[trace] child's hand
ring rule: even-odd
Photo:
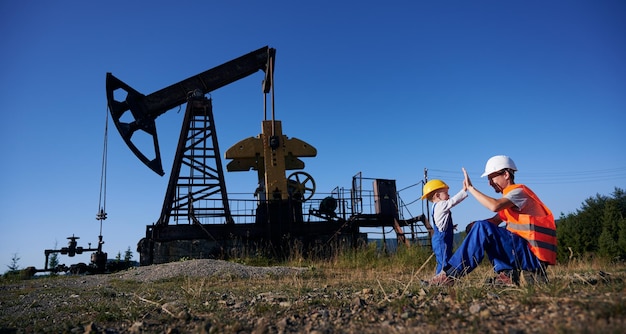
[[[466,171],[464,167],[462,169],[464,176],[464,183],[463,181],[464,190],[467,190],[470,186],[471,188],[472,184],[467,172]]]

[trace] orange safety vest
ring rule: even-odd
[[[544,203],[540,201],[536,195],[531,190],[525,186],[520,184],[515,184],[507,186],[503,191],[503,196],[514,189],[519,188],[542,207],[547,214],[544,216],[533,216],[526,214],[522,214],[509,208],[499,211],[498,214],[503,221],[507,222],[507,229],[511,232],[527,240],[530,249],[535,256],[540,260],[552,265],[556,264],[556,250],[557,246],[556,227],[553,215]]]

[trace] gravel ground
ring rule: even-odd
[[[220,260],[204,259],[199,259],[149,266],[137,267],[119,274],[113,274],[112,276],[120,279],[129,280],[134,280],[144,282],[152,282],[179,276],[198,277],[231,278],[253,278],[257,279],[272,276],[294,275],[303,272],[307,268],[287,267],[263,267],[249,266]]]
[[[511,333],[587,333],[591,332],[622,333],[626,325],[626,295],[623,272],[616,274],[575,274],[571,277],[560,277],[550,290],[515,288],[486,288],[466,283],[444,288],[413,287],[406,290],[406,276],[395,281],[388,279],[389,273],[370,273],[375,278],[365,277],[363,271],[340,270],[329,273],[315,273],[313,269],[286,267],[255,267],[217,260],[192,260],[135,268],[115,274],[45,278],[10,283],[0,286],[0,333],[277,333],[419,333],[452,332]]]

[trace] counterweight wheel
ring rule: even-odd
[[[315,182],[311,175],[305,172],[298,171],[293,173],[288,176],[288,191],[291,196],[300,200],[305,201],[311,199],[315,192]]]

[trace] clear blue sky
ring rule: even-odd
[[[0,156],[2,160],[0,178],[0,263],[5,270],[16,253],[21,266],[44,266],[44,249],[66,246],[68,235],[77,234],[81,246],[96,245],[100,225],[95,218],[99,203],[101,167],[106,113],[105,76],[108,71],[146,95],[266,45],[277,49],[275,82],[276,118],[282,121],[284,134],[307,141],[318,149],[318,157],[303,159],[321,194],[338,186],[349,188],[352,176],[361,170],[366,177],[396,179],[398,189],[421,182],[426,167],[431,178],[443,178],[455,192],[461,187],[461,168],[466,167],[480,191],[497,196],[480,176],[487,158],[498,153],[512,156],[519,168],[515,181],[529,185],[557,215],[575,212],[587,198],[597,195],[611,195],[615,187],[626,188],[626,2],[620,0],[576,1],[369,1],[345,4],[335,1],[167,1],[3,1],[0,5],[0,46],[3,51],[0,66]],[[134,251],[147,226],[159,217],[184,108],[170,111],[157,120],[166,177],[158,176],[143,165],[126,146],[111,123],[108,144],[107,218],[102,229],[110,259],[129,247]],[[260,133],[263,110],[260,72],[211,93],[222,152],[240,140]],[[471,197],[454,209],[455,222],[463,229],[469,221],[493,215]],[[228,192],[253,192],[256,186],[254,172],[227,174]],[[422,194],[418,186],[401,195],[409,203]],[[63,263],[90,262],[88,256],[59,259]],[[417,201],[412,213],[421,214],[421,201]]]

